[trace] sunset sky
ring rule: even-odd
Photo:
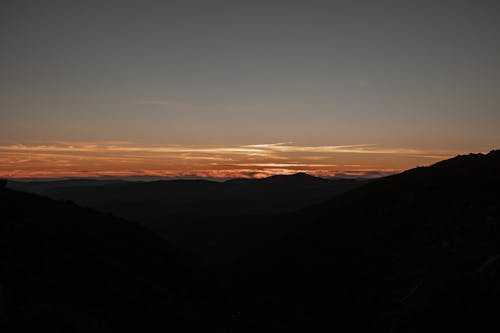
[[[39,1],[7,0],[0,4],[0,177],[19,178],[119,176],[142,176],[261,177],[279,173],[287,174],[303,171],[317,175],[383,175],[422,165],[428,165],[457,154],[488,151],[500,147],[500,5],[498,1],[357,1],[188,1],[123,0],[119,1]]]

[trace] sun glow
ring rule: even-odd
[[[304,172],[319,176],[334,176],[339,174],[356,175],[383,175],[397,172],[419,165],[427,165],[454,155],[460,152],[420,150],[416,149],[380,147],[372,144],[333,146],[302,146],[291,143],[282,143],[216,146],[146,145],[124,142],[45,142],[29,144],[8,144],[0,145],[0,177],[15,178],[97,177],[108,176],[126,177],[131,176],[180,177],[232,178],[237,177],[264,177],[276,174],[289,174]]]

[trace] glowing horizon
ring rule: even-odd
[[[468,1],[458,4],[394,1],[291,1],[285,2],[121,1],[118,9],[114,2],[50,1],[9,1],[0,12],[0,131],[0,177],[15,178],[96,177],[104,175],[155,175],[159,177],[199,176],[213,178],[252,177],[299,172],[330,176],[341,173],[357,175],[388,174],[435,162],[455,155],[498,148],[500,141],[500,95],[498,91],[500,72],[500,25],[497,2]]]
[[[109,141],[98,142],[39,142],[28,144],[0,144],[0,177],[13,179],[20,178],[88,178],[108,176],[119,177],[141,176],[168,177],[234,178],[241,177],[260,178],[280,174],[291,174],[302,172],[317,176],[349,175],[354,176],[380,176],[400,172],[413,167],[428,165],[464,152],[465,151],[446,151],[385,147],[373,144],[306,146],[287,143],[232,145],[147,145],[128,142]]]

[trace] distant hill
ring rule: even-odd
[[[186,214],[238,215],[247,214],[277,213],[292,211],[326,200],[337,194],[345,192],[367,182],[366,180],[359,181],[355,179],[330,180],[311,176],[303,173],[288,176],[279,175],[261,179],[236,179],[220,182],[201,180],[177,180],[142,182],[136,182],[113,180],[71,180],[48,182],[21,182],[9,181],[8,188],[40,194],[56,199],[70,200],[83,205],[110,212],[129,219],[144,220],[148,214],[154,217]]]
[[[250,256],[231,269],[233,280],[224,280],[226,285],[233,283],[235,292],[244,300],[241,311],[247,313],[248,324],[259,330],[271,326],[270,317],[284,331],[320,331],[324,329],[337,329],[343,332],[365,330],[388,332],[458,331],[485,330],[491,325],[498,327],[496,314],[500,307],[500,151],[493,151],[486,155],[476,154],[461,156],[428,167],[412,169],[401,174],[383,178],[285,218],[301,225],[284,240],[257,255]],[[251,306],[248,299],[255,300]]]
[[[370,182],[297,211],[271,214],[228,215],[226,220],[208,215],[188,225],[196,231],[189,235],[193,242],[202,240],[209,245],[213,236],[236,240],[225,249],[241,253],[237,260],[218,267],[200,267],[193,259],[141,226],[65,202],[57,202],[30,194],[0,189],[0,207],[3,215],[0,225],[0,280],[1,288],[0,325],[17,332],[50,329],[54,331],[159,331],[256,332],[433,332],[498,331],[497,317],[500,306],[500,150],[488,153],[465,155]],[[244,185],[250,194],[294,192],[283,179],[306,183],[314,191],[321,191],[324,181],[297,174],[291,178],[278,177],[265,180],[236,180],[220,183],[197,181],[187,187],[184,181],[133,184],[146,201],[161,198],[163,193],[178,193],[178,197],[188,201],[193,187],[203,194]],[[120,184],[110,184],[100,188],[117,201],[121,197]],[[261,243],[258,252],[242,251],[254,243]],[[273,192],[265,181],[280,189]],[[211,233],[213,226],[220,231]]]
[[[70,188],[85,187],[92,186],[96,187],[97,186],[107,185],[121,183],[125,181],[119,180],[106,180],[84,179],[65,179],[67,180],[31,181],[16,181],[12,180],[8,181],[8,188],[16,190],[21,191],[39,194],[43,194],[47,191],[55,189]]]
[[[291,187],[299,185],[304,186],[315,187],[321,184],[324,185],[331,182],[329,179],[317,177],[312,176],[306,173],[301,172],[291,175],[275,175],[268,177],[260,179],[244,178],[240,178],[228,180],[224,183],[231,184],[251,184],[255,186],[267,186],[272,185],[278,187]]]
[[[199,254],[210,260],[221,261],[229,260],[260,247],[275,238],[276,233],[281,233],[291,227],[288,223],[276,220],[272,215],[291,212],[324,201],[368,182],[364,180],[349,179],[331,180],[311,176],[303,173],[292,175],[279,175],[261,179],[238,179],[221,182],[202,180],[178,180],[143,182],[83,180],[74,180],[51,182],[9,182],[8,186],[15,189],[37,193],[59,200],[70,200],[80,205],[90,207],[126,219],[140,222],[180,247]]]

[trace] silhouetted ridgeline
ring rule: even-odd
[[[480,154],[461,156],[424,168],[416,168],[400,174],[381,179],[296,214],[304,225],[270,249],[240,262],[237,266],[232,268],[234,293],[241,292],[243,312],[248,314],[249,325],[256,322],[253,317],[263,318],[262,328],[267,326],[271,320],[282,328],[307,331],[325,326],[342,331],[363,330],[406,332],[469,330],[485,329],[490,325],[498,326],[496,314],[500,308],[500,150],[484,155]],[[250,305],[249,299],[257,300]]]
[[[368,182],[362,179],[343,179],[329,180],[301,173],[288,176],[279,175],[261,179],[235,179],[224,182],[218,182],[202,180],[176,180],[145,182],[87,180],[81,179],[74,180],[39,182],[9,182],[9,188],[42,194],[54,199],[70,200],[82,206],[86,206],[130,220],[140,222],[180,247],[200,255],[205,259],[212,262],[225,262],[250,251],[263,246],[273,239],[275,234],[288,229],[291,224],[275,218],[270,215],[293,211],[313,204],[322,202]]]
[[[497,316],[500,306],[500,151],[493,151],[487,155],[475,154],[460,156],[428,167],[412,169],[401,174],[379,179],[294,213],[253,216],[252,221],[269,222],[284,232],[275,232],[264,249],[239,258],[237,262],[212,271],[196,270],[192,258],[175,249],[162,239],[137,225],[70,204],[4,189],[0,190],[0,202],[2,214],[0,240],[0,278],[4,307],[2,324],[18,331],[50,328],[54,331],[130,331],[185,330],[215,332],[350,332],[367,331],[380,332],[485,331],[491,328],[498,329]],[[235,224],[240,217],[233,216]]]
[[[63,202],[57,202],[30,194],[0,188],[0,209],[1,213],[0,232],[0,332],[143,332],[155,329],[181,331],[195,329],[199,319],[206,326],[210,321],[206,307],[199,305],[204,296],[192,279],[192,258],[170,246],[166,241],[139,225]],[[206,316],[202,321],[199,316]]]
[[[9,182],[9,188],[40,194],[56,199],[71,200],[77,203],[101,210],[105,210],[122,217],[144,221],[152,217],[188,214],[233,215],[290,212],[328,199],[337,194],[343,193],[369,181],[361,179],[339,179],[333,180],[314,177],[303,173],[287,176],[274,176],[262,179],[235,179],[222,182],[203,180],[171,180],[143,182],[92,180],[72,180],[40,182]]]

